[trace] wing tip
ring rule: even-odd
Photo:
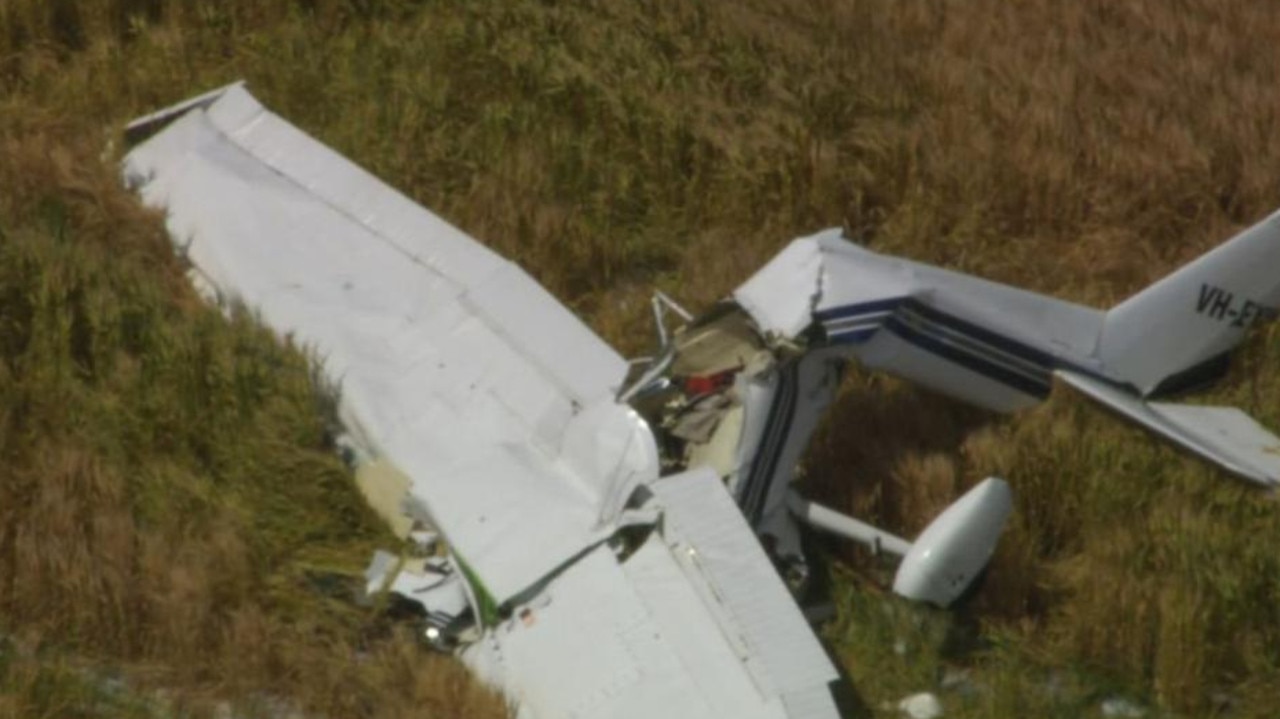
[[[178,118],[194,109],[205,109],[227,92],[245,85],[247,81],[240,79],[228,84],[135,119],[126,125],[124,132],[126,145],[131,146],[138,144],[153,135]]]

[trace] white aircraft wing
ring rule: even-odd
[[[424,507],[466,575],[466,600],[480,611],[480,639],[462,649],[463,660],[512,699],[521,719],[653,717],[834,719],[839,716],[831,689],[838,675],[714,471],[701,470],[659,480],[656,449],[647,425],[615,398],[626,364],[524,273],[260,106],[241,86],[233,85],[137,121],[128,130],[138,144],[125,159],[126,178],[150,205],[167,210],[169,230],[189,258],[196,284],[215,297],[242,301],[278,331],[315,349],[328,376],[341,380],[340,417],[372,461],[389,462],[408,475],[409,508]],[[623,514],[623,506],[640,482],[650,487],[644,509]],[[391,561],[380,556],[368,578],[384,577]],[[433,590],[459,599],[442,583]]]
[[[412,479],[411,491],[492,601],[501,604],[615,531],[612,524],[635,485],[657,477],[657,454],[648,428],[631,410],[612,401],[627,369],[621,358],[524,272],[261,106],[239,83],[134,122],[127,133],[135,139],[150,135],[125,158],[125,177],[149,205],[166,210],[169,230],[193,266],[193,280],[208,293],[247,304],[272,328],[315,350],[328,376],[341,381],[340,416],[364,453],[391,461]]]
[[[831,689],[838,676],[755,537],[713,470],[703,469],[660,479],[652,486],[665,520],[621,563],[607,546],[601,546],[557,576],[537,598],[514,608],[510,618],[463,652],[463,659],[479,676],[504,688],[517,705],[519,719],[680,717],[684,719],[834,719],[840,715]]]

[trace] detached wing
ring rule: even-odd
[[[148,204],[167,210],[169,230],[191,259],[195,281],[213,296],[245,302],[272,327],[316,349],[329,376],[341,380],[341,418],[373,459],[393,464],[408,475],[410,505],[424,506],[475,585],[512,611],[462,652],[465,661],[519,704],[521,718],[662,716],[833,719],[838,716],[830,687],[838,676],[715,473],[703,471],[657,480],[656,448],[644,422],[614,400],[626,363],[523,272],[266,110],[237,84],[134,122],[129,133],[141,141],[126,159],[126,175]],[[625,560],[603,539],[615,535],[622,506],[640,481],[648,484],[661,520]]]
[[[126,179],[151,206],[166,209],[168,229],[190,259],[196,284],[219,298],[244,302],[276,330],[316,350],[328,376],[341,381],[341,417],[365,453],[389,460],[411,478],[410,494],[421,503],[493,600],[501,604],[614,531],[613,522],[635,484],[657,477],[656,449],[644,421],[612,400],[627,368],[622,359],[524,272],[269,111],[238,83],[136,121],[127,132],[134,140],[150,135],[125,158]]]

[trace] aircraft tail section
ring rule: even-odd
[[[1226,368],[1227,353],[1242,340],[1247,330],[1257,322],[1275,317],[1280,303],[1280,211],[1114,307],[1105,316],[1099,350],[1108,376],[1134,386],[1143,396],[1166,395],[1194,389],[1220,377]]]
[[[1146,401],[1110,384],[1075,372],[1060,370],[1055,374],[1068,384],[1128,420],[1137,424],[1182,448],[1241,477],[1268,487],[1280,487],[1280,440],[1239,409],[1230,407],[1200,406]]]

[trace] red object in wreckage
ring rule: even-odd
[[[730,370],[710,375],[697,375],[684,378],[682,385],[685,394],[692,396],[699,396],[713,393],[731,385],[736,370]]]

